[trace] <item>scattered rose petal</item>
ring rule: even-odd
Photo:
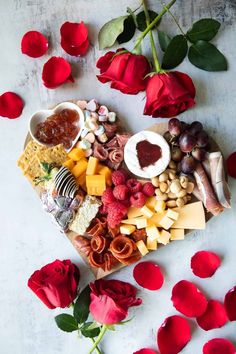
[[[203,354],[235,354],[236,351],[234,346],[229,340],[222,338],[215,338],[205,343],[205,345],[203,347]]]
[[[143,348],[133,353],[134,354],[156,354],[157,352],[151,349],[147,348]]]
[[[66,82],[74,82],[74,80],[71,74],[71,67],[70,65],[64,58],[60,57],[55,57],[55,56],[51,58],[44,64],[42,75],[42,79],[44,84],[47,88],[53,89],[65,83]]]
[[[83,22],[77,23],[65,22],[61,27],[60,31],[61,35],[61,45],[64,50],[69,54],[74,56],[85,55],[89,47],[88,35],[88,31],[86,26]]]
[[[218,301],[214,300],[209,300],[208,303],[206,310],[201,316],[197,318],[197,322],[200,327],[206,331],[216,328],[219,328],[225,325],[225,324],[228,320],[227,314],[225,309],[223,305]]]
[[[235,286],[226,293],[224,301],[224,305],[229,319],[231,321],[236,321],[236,286]]]
[[[8,119],[13,119],[18,118],[21,114],[24,106],[24,102],[20,96],[13,92],[6,92],[0,96],[0,116],[10,118]]]
[[[157,264],[150,262],[140,262],[140,263],[136,265],[133,271],[133,275],[136,282],[141,286],[149,290],[157,290],[161,288],[163,284],[164,280],[164,278],[160,268]]]
[[[157,335],[157,341],[160,353],[161,354],[176,354],[180,352],[186,345],[190,341],[191,337],[191,332],[189,323],[186,319],[177,315],[167,317],[159,329]]]
[[[233,152],[227,159],[226,164],[227,162],[227,169],[228,173],[231,177],[236,178],[236,152]]]
[[[25,33],[22,39],[21,44],[21,49],[22,53],[27,55],[28,56],[33,58],[37,58],[42,56],[47,52],[49,44],[47,38],[41,33],[37,31],[30,31],[26,33]]]
[[[191,266],[193,273],[197,276],[201,278],[207,278],[212,276],[216,271],[220,265],[221,264],[221,260],[219,256],[215,253],[207,251],[200,251],[195,253],[193,257],[191,259]]]
[[[205,311],[207,307],[207,300],[205,296],[196,286],[196,285],[189,281],[185,280],[181,280],[173,287],[172,291],[172,295],[171,299],[173,303],[173,305],[177,310],[183,314],[188,317],[198,317],[202,315]]]

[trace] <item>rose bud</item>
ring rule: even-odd
[[[94,320],[102,324],[108,325],[112,325],[120,322],[126,318],[128,314],[129,307],[134,306],[138,306],[142,303],[142,299],[136,298],[137,289],[130,284],[122,281],[114,280],[102,280],[97,280],[93,283],[90,284],[91,291],[90,298],[91,296],[90,311],[94,319]]]
[[[77,296],[77,290],[80,277],[80,273],[78,268],[69,260],[59,261],[61,260],[55,260],[55,261],[45,266],[38,270],[33,273],[28,281],[28,286],[39,298],[49,309],[54,309],[58,307],[63,308],[68,307],[73,301]]]
[[[103,83],[110,82],[111,80],[111,87],[120,91],[125,94],[136,94],[141,91],[145,90],[146,86],[147,79],[144,78],[150,71],[150,66],[146,56],[133,54],[127,51],[120,54],[118,54],[121,49],[119,49],[116,53],[112,52],[108,52],[98,60],[96,65],[100,70],[100,75],[97,75],[98,80]]]
[[[60,31],[61,35],[61,45],[64,50],[69,54],[73,56],[80,56],[85,55],[88,50],[89,47],[88,32],[87,28],[84,22],[77,23],[65,22],[61,27]]]
[[[173,117],[183,112],[194,105],[195,103],[194,99],[195,95],[195,88],[191,78],[187,75],[181,72],[175,71],[164,73],[157,73],[150,77],[149,77],[146,90],[146,98],[147,96],[144,112],[145,115],[149,115],[153,117],[157,117],[168,118]]]

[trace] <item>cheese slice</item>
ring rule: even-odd
[[[178,220],[176,220],[172,226],[172,228],[179,229],[198,229],[200,230],[205,229],[205,214],[203,205],[201,201],[184,205],[182,208],[177,208],[173,209],[176,210],[179,214]]]
[[[131,207],[128,209],[128,213],[127,214],[129,219],[135,218],[143,215],[143,214],[140,208]]]
[[[166,206],[166,205],[165,201],[159,200],[158,201],[157,200],[154,208],[156,212],[160,213],[164,213]]]
[[[136,242],[137,247],[140,252],[142,255],[143,256],[145,256],[148,252],[149,254],[149,252],[144,242],[142,241],[144,240],[139,240],[141,241]]]
[[[185,233],[184,229],[170,229],[170,233],[171,235],[170,240],[183,240],[185,237]]]
[[[179,214],[178,212],[171,209],[168,209],[166,215],[168,217],[174,220],[177,220],[179,215]]]
[[[158,213],[154,213],[153,215],[149,220],[155,224],[156,226],[160,227],[160,221],[163,217],[163,214]]]
[[[148,250],[156,250],[157,248],[157,242],[156,238],[155,240],[153,240],[149,237],[147,237],[146,245]]]
[[[163,229],[160,233],[160,235],[157,240],[158,240],[158,243],[160,243],[164,245],[168,244],[171,236],[171,234],[167,231]]]

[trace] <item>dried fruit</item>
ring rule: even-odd
[[[67,82],[74,82],[74,80],[71,74],[71,69],[70,65],[64,58],[60,57],[54,57],[56,56],[52,57],[45,63],[43,67],[42,76],[43,84],[48,88],[53,89]]]
[[[216,328],[219,328],[225,325],[228,320],[227,314],[225,309],[223,305],[218,301],[214,300],[209,300],[208,303],[206,310],[201,316],[197,318],[197,322],[200,327],[206,331]]]
[[[147,197],[141,192],[136,192],[138,193],[134,193],[130,198],[131,205],[137,208],[142,208],[145,204],[146,203],[146,199]]]
[[[0,97],[0,116],[10,118],[8,119],[13,119],[17,118],[21,115],[24,105],[24,103],[20,96],[16,94],[13,92],[4,92]]]
[[[164,280],[164,278],[160,268],[158,265],[152,262],[140,262],[140,263],[136,265],[133,271],[133,276],[136,282],[141,286],[149,290],[157,290],[161,288],[163,284]]]
[[[235,350],[236,351],[234,346],[229,340],[222,338],[215,338],[205,343],[205,345],[203,347],[203,354],[235,354]]]
[[[30,31],[26,33],[25,33],[22,39],[21,44],[21,52],[26,55],[33,58],[37,58],[42,56],[47,52],[49,44],[47,38],[41,33],[37,31]]]
[[[221,264],[221,260],[219,256],[215,253],[207,251],[200,251],[195,253],[193,257],[191,259],[191,268],[194,274],[199,277],[202,278],[207,278],[213,276],[216,271],[220,265]]]
[[[124,184],[116,186],[115,187],[113,191],[113,194],[116,199],[123,201],[127,199],[129,195],[129,191],[128,187]]]
[[[236,321],[236,286],[235,286],[226,293],[224,301],[224,305],[229,319],[231,321]]]

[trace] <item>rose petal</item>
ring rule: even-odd
[[[173,303],[173,305],[177,310],[183,314],[188,317],[198,317],[202,315],[205,311],[207,307],[207,300],[203,293],[201,293],[199,289],[191,282],[186,280],[182,280],[173,287],[172,291],[172,295],[171,299]]]
[[[205,343],[205,345],[203,347],[203,354],[235,354],[235,348],[233,344],[228,340],[223,338],[215,338]]]
[[[33,58],[37,58],[42,56],[47,52],[49,44],[47,38],[41,33],[37,31],[30,31],[26,33],[25,33],[22,39],[21,44],[21,49],[22,53],[28,55],[28,56]]]
[[[186,345],[190,341],[191,337],[191,333],[190,326],[187,320],[181,316],[175,315],[176,316],[171,316],[165,319],[165,320],[159,329],[157,335],[157,343],[159,348],[160,354],[176,354],[180,352]]]
[[[206,331],[216,328],[219,328],[225,325],[225,324],[228,320],[227,314],[225,309],[223,305],[218,301],[214,300],[209,300],[208,303],[206,310],[200,317],[197,317],[197,322],[200,327]]]
[[[133,276],[136,282],[141,286],[149,290],[157,290],[161,288],[163,284],[164,280],[164,278],[160,268],[158,265],[152,262],[141,262],[135,266],[133,272]]]
[[[80,46],[87,40],[88,36],[88,31],[86,26],[83,21],[79,23],[77,23],[65,22],[61,27],[60,31],[62,39],[68,44],[66,45],[78,47]]]
[[[0,96],[0,116],[10,118],[8,119],[13,119],[18,118],[21,114],[24,106],[24,102],[20,96],[13,92],[6,92]]]
[[[201,278],[204,278],[211,277],[216,271],[221,264],[221,260],[219,256],[215,253],[207,251],[200,251],[195,253],[193,257],[191,259],[191,266],[193,273],[197,276]]]
[[[88,50],[89,46],[89,41],[87,40],[80,46],[72,46],[68,45],[68,44],[62,37],[61,41],[61,45],[62,47],[66,52],[72,56],[81,56],[85,55]]]
[[[143,348],[133,353],[134,354],[156,354],[157,352],[151,349],[147,348]]]
[[[228,173],[231,177],[236,178],[236,152],[233,152],[227,159],[226,164],[227,162],[227,169]]]
[[[226,293],[224,301],[224,305],[229,319],[231,321],[236,321],[236,286],[235,286]]]
[[[60,57],[55,57],[55,56],[51,58],[43,65],[42,79],[45,86],[52,89],[57,87],[61,85],[66,82],[74,82],[74,80],[71,74],[71,67],[70,65],[64,58]]]

